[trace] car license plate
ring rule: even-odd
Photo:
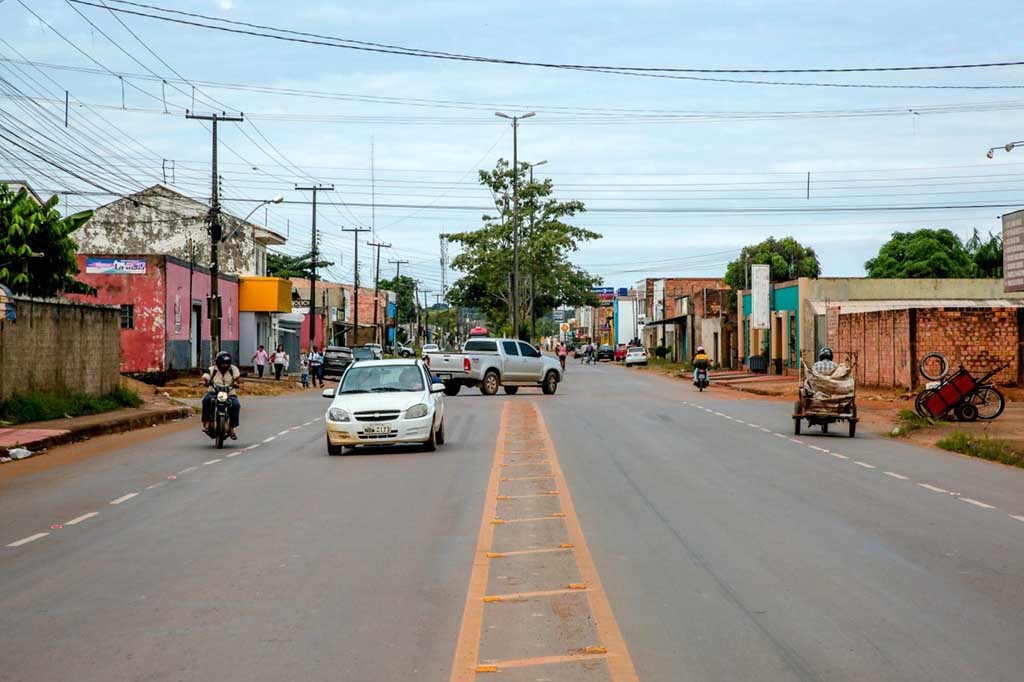
[[[439,378],[443,380],[447,380],[452,378],[452,375],[449,373],[440,373],[436,376]]]
[[[390,426],[387,424],[369,424],[364,429],[365,433],[370,434],[386,434],[390,432]]]

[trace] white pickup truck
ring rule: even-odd
[[[466,342],[461,353],[434,352],[426,354],[424,358],[431,374],[442,381],[447,395],[456,395],[463,386],[478,386],[483,395],[495,395],[500,387],[508,394],[516,394],[520,386],[540,386],[546,395],[554,394],[562,377],[561,367],[555,359],[544,355],[527,342],[513,339],[493,338],[474,338]]]

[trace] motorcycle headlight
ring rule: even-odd
[[[218,392],[216,398],[218,402],[226,402],[228,398],[228,394],[226,392],[222,391]]]
[[[352,420],[348,412],[340,408],[333,407],[328,410],[328,420],[334,422],[348,422]]]
[[[428,413],[428,406],[422,403],[413,406],[407,410],[405,415],[407,419],[413,419],[425,417]]]

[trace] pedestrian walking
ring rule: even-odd
[[[284,371],[288,364],[289,360],[288,354],[285,351],[283,345],[278,345],[271,359],[274,367],[275,375],[275,380],[280,380]]]
[[[565,372],[566,359],[568,352],[567,346],[564,341],[559,344],[557,351],[557,354],[561,368]]]
[[[251,359],[256,370],[258,378],[262,379],[263,377],[265,368],[269,358],[264,345],[261,344]]]
[[[323,355],[319,352],[318,347],[314,345],[308,357],[311,380],[314,387],[318,383],[321,388],[324,388]]]
[[[301,377],[301,384],[303,388],[309,388],[309,362],[307,354],[301,354],[300,360],[301,372],[300,379]]]

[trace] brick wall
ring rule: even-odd
[[[828,313],[828,341],[835,350],[856,352],[858,357],[857,380],[860,385],[873,386],[915,388],[924,381],[918,370],[919,357],[931,352],[944,353],[953,368],[962,364],[975,375],[981,375],[1007,362],[1011,365],[994,378],[1001,383],[1021,383],[1021,377],[1018,350],[1021,339],[1020,319],[1017,308],[923,308],[842,314],[839,308],[829,308]]]
[[[985,373],[1009,362],[1011,366],[993,378],[1000,383],[1019,383],[1021,379],[1021,369],[1019,364],[1018,347],[1021,340],[1017,308],[939,308],[918,310],[915,334],[917,352],[921,356],[930,352],[942,352],[954,368],[961,364],[977,376]],[[920,379],[915,363],[915,374]]]
[[[0,321],[0,401],[7,400],[13,392],[40,391],[71,393],[105,394],[114,390],[120,382],[119,368],[121,349],[120,311],[116,308],[45,299],[18,298],[17,303],[17,322]]]

